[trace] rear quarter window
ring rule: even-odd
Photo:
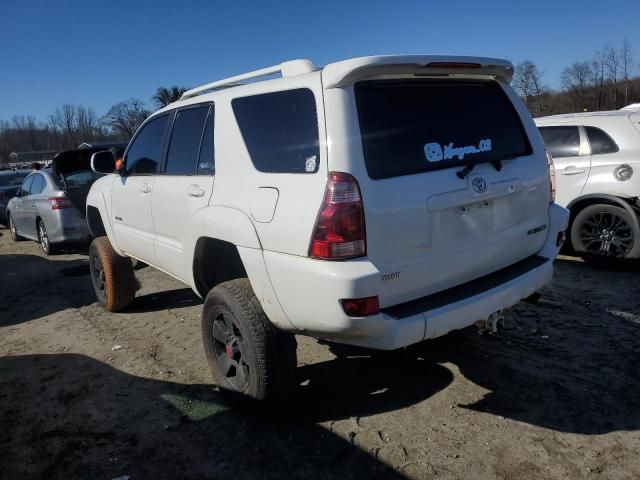
[[[471,162],[488,162],[502,160],[530,154],[531,148],[516,110],[498,83],[485,81],[417,79],[395,79],[357,82],[355,92],[364,158],[369,176],[373,179],[381,179],[453,167]]]
[[[314,173],[318,171],[319,163],[319,139],[316,103],[312,91],[308,89],[294,89],[294,90],[275,92],[232,99],[232,108],[251,159],[256,169],[262,172],[277,173]]]
[[[619,149],[616,143],[609,135],[599,128],[590,126],[586,126],[585,128],[589,141],[592,155],[601,154],[615,153],[619,151]]]

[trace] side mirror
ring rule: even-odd
[[[111,151],[101,151],[93,154],[91,158],[91,169],[95,172],[101,174],[107,174],[114,173],[115,169],[115,159]]]

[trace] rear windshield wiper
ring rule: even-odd
[[[475,167],[481,161],[471,161],[461,170],[455,173],[460,179],[464,179]],[[502,161],[498,159],[490,161],[490,162],[498,172],[502,170]]]

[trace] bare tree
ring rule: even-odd
[[[621,64],[622,74],[624,82],[624,106],[628,105],[629,81],[629,77],[630,71],[633,65],[633,61],[631,53],[631,46],[629,40],[625,36],[619,55]]]
[[[592,72],[590,62],[576,62],[562,71],[561,78],[561,84],[570,94],[572,98],[574,106],[574,111],[581,111],[585,109],[586,103],[586,95],[588,87],[592,79]]]
[[[532,111],[533,115],[541,116],[543,111],[542,99],[542,95],[546,89],[542,82],[542,78],[543,74],[533,62],[529,60],[525,60],[517,65],[515,69],[512,84],[514,88],[520,95],[523,99],[525,104],[531,110],[529,103],[529,97],[535,98],[535,111]]]
[[[104,124],[108,126],[114,133],[127,139],[131,138],[137,129],[144,121],[149,114],[143,102],[137,99],[131,99],[119,103],[111,107],[102,120]]]
[[[618,85],[617,85],[620,66],[620,58],[617,50],[611,45],[607,45],[605,48],[605,52],[606,58],[605,63],[607,71],[608,78],[613,82],[612,89],[613,87],[613,101],[614,109],[618,109]]]
[[[164,87],[159,87],[156,92],[152,97],[152,101],[155,103],[158,108],[162,108],[180,99],[182,95],[187,89],[182,87],[174,86],[168,88]]]

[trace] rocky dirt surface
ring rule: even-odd
[[[506,312],[506,326],[500,333],[480,335],[472,328],[392,354],[371,355],[353,350],[338,359],[327,346],[306,338],[298,338],[300,388],[292,400],[299,408],[288,407],[268,418],[226,405],[216,391],[206,366],[200,335],[201,302],[187,287],[148,267],[135,272],[142,286],[133,305],[124,313],[108,314],[94,302],[86,256],[75,251],[46,258],[33,242],[12,243],[7,229],[0,230],[0,478],[111,479],[127,475],[130,479],[197,478],[282,478],[553,479],[557,478],[640,479],[640,268],[604,272],[568,257],[556,261],[556,277],[537,305],[522,303]]]

